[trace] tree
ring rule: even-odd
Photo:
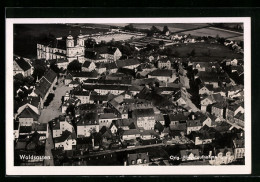
[[[76,60],[72,61],[72,62],[68,64],[67,69],[69,71],[81,71],[81,63],[77,60]]]
[[[126,25],[125,28],[124,26],[125,30],[134,31],[135,29],[133,25],[134,24],[128,24],[130,25]]]
[[[161,30],[154,26],[152,26],[150,30],[151,32],[156,33],[160,33],[161,31]]]
[[[59,72],[60,74],[61,69],[60,71],[60,67],[59,69],[58,66],[54,63],[53,62],[50,66],[50,67],[54,72],[58,74]]]
[[[163,29],[162,33],[165,34],[167,34],[165,33],[169,31],[168,26],[164,26]]]

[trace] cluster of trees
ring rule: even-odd
[[[75,61],[70,62],[67,67],[68,72],[69,71],[71,71],[76,72],[74,71],[78,72],[81,71],[81,66],[82,64],[77,60],[73,60]]]
[[[168,26],[164,26],[163,29],[164,30],[161,30],[155,26],[153,26],[149,29],[139,29],[135,28],[133,24],[128,24],[130,25],[126,25],[124,28],[124,30],[129,31],[139,31],[144,33],[148,33],[147,34],[148,37],[152,36],[157,33],[160,34],[164,34],[169,31],[169,30]]]
[[[55,95],[52,93],[50,93],[47,97],[46,102],[45,100],[44,104],[45,107],[49,106],[50,103],[53,99]]]

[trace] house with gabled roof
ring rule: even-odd
[[[99,126],[98,116],[97,113],[89,112],[91,113],[85,113],[77,118],[77,124],[76,122],[77,128],[77,138],[87,137],[91,136],[91,134],[98,132],[99,132],[100,127]]]
[[[17,115],[18,115],[27,107],[25,106],[29,106],[35,113],[40,114],[40,99],[41,98],[37,97],[28,96],[27,98],[23,99],[23,101],[19,103],[17,111],[15,117],[16,119]]]
[[[72,77],[71,73],[67,73],[65,77],[64,82],[65,85],[69,85],[69,84],[73,79],[73,75]]]
[[[197,131],[201,129],[202,128],[202,124],[200,120],[188,120],[186,121],[187,127],[187,134],[189,134],[193,131]]]
[[[241,104],[233,103],[235,104],[231,104],[227,106],[226,111],[226,119],[232,122],[234,122],[234,118],[239,112],[244,113],[244,106],[243,108],[242,104]]]
[[[190,161],[199,160],[200,158],[200,153],[198,149],[183,149],[185,150],[180,150],[180,156],[182,161]]]
[[[137,129],[131,129],[123,131],[122,136],[122,140],[126,140],[137,139],[135,138],[140,137],[140,131]]]
[[[127,59],[123,60],[117,60],[116,63],[117,67],[120,68],[134,69],[138,67],[140,64],[139,60],[137,59]]]
[[[100,130],[103,126],[110,127],[110,124],[111,126],[113,120],[117,120],[119,117],[113,113],[102,113],[104,114],[100,114],[98,117]]]
[[[127,165],[136,165],[147,166],[149,162],[149,157],[148,153],[134,153],[132,154],[128,154],[127,157]]]
[[[157,63],[158,68],[161,69],[166,68],[167,69],[171,69],[171,61],[167,58],[162,58],[158,60]]]
[[[207,106],[213,104],[215,101],[212,95],[203,95],[200,97],[200,101],[201,109],[203,112],[206,112],[207,108]]]
[[[148,108],[146,109],[137,109],[133,110],[132,116],[137,120],[137,126],[140,127],[144,128],[146,130],[152,130],[154,129],[155,121],[155,117],[154,110],[152,108]]]
[[[91,51],[96,52],[96,54],[101,56],[107,60],[107,62],[114,62],[119,59],[122,55],[121,51],[118,48],[114,47],[104,46],[100,46],[102,47],[96,47],[92,49],[88,49],[87,51]]]
[[[159,69],[155,70],[151,72],[148,74],[148,78],[155,78],[159,80],[159,81],[168,82],[174,82],[176,79],[177,78],[176,73],[174,70],[166,70],[162,69]]]
[[[54,144],[56,149],[59,148],[64,148],[62,149],[66,151],[68,150],[72,150],[76,148],[76,134],[75,132],[71,132],[67,130],[66,130],[64,131],[63,131],[59,137],[54,138]]]
[[[20,73],[25,77],[32,75],[33,71],[33,68],[29,61],[27,61],[23,58],[19,57],[14,57],[13,64],[13,75],[19,74]]]
[[[83,63],[82,67],[82,71],[85,72],[89,72],[93,71],[96,67],[95,63],[87,60]]]
[[[62,132],[66,131],[67,130],[71,132],[75,131],[74,130],[74,127],[72,123],[71,118],[68,116],[65,117],[64,115],[60,115],[60,116],[56,118],[49,122],[52,132],[53,139],[54,138],[61,136]]]
[[[56,81],[57,83],[57,74],[51,69],[49,69],[39,81],[36,85],[35,88],[34,93],[41,97],[40,98],[41,108],[43,108],[43,104],[47,98],[48,94],[53,92],[53,86],[54,88]]]
[[[20,113],[20,114],[17,115],[17,117],[21,126],[30,126],[34,123],[38,122],[39,116],[39,114],[33,110],[30,106],[27,105]]]

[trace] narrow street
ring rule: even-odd
[[[60,83],[56,86],[56,90],[54,92],[55,96],[49,106],[41,111],[41,114],[39,118],[39,122],[42,123],[48,123],[48,122],[62,114],[60,106],[61,106],[61,100],[62,96],[64,96],[66,92],[70,90],[71,88],[64,85],[63,82],[57,81]],[[50,160],[45,160],[44,163],[45,166],[54,166],[54,163],[52,154],[51,149],[55,148],[54,147],[53,141],[52,138],[52,133],[48,125],[48,138],[46,139],[45,148],[45,156],[50,156]]]

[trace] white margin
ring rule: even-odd
[[[213,174],[217,175],[242,174],[251,174],[251,92],[251,17],[229,17],[187,18],[183,18],[178,18],[26,18],[6,19],[6,52],[6,175],[204,175]],[[234,23],[237,22],[244,23],[244,68],[245,110],[245,165],[211,166],[68,166],[31,166],[27,167],[23,166],[14,166],[13,125],[13,24],[32,24],[39,23],[37,24],[78,23],[94,23],[98,24],[117,23]]]

